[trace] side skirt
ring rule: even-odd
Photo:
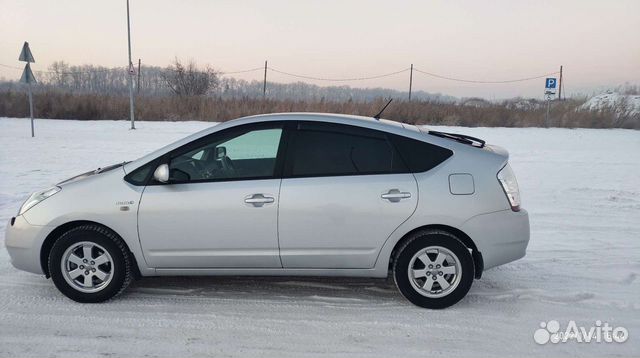
[[[360,277],[385,278],[388,274],[387,270],[365,269],[295,269],[273,268],[255,268],[249,269],[227,268],[205,268],[197,269],[187,268],[183,269],[179,268],[158,268],[154,270],[156,276],[317,276],[340,277]]]

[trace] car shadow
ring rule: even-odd
[[[256,301],[278,303],[288,303],[292,302],[314,304],[377,306],[396,306],[415,307],[400,294],[391,275],[385,279],[367,278],[295,276],[170,276],[160,277],[144,277],[133,282],[123,294],[123,298],[141,298],[155,300],[174,299],[231,300],[237,300],[249,303]],[[519,299],[521,295],[536,296],[527,285],[518,285],[508,284],[518,280],[513,271],[505,269],[488,271],[481,280],[475,280],[470,291],[463,300],[455,304],[455,309],[474,309]]]
[[[267,301],[300,300],[363,303],[394,304],[401,302],[406,302],[396,288],[392,278],[383,279],[330,277],[250,276],[237,277],[233,276],[216,276],[212,277],[204,276],[182,276],[180,277],[145,277],[133,282],[124,295],[142,295],[160,298],[165,297],[205,298],[218,299],[240,299],[257,298]]]

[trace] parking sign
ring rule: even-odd
[[[556,91],[557,83],[557,79],[555,78],[546,78],[545,85],[545,95],[555,95]]]
[[[556,89],[557,81],[557,79],[555,78],[546,78],[545,87],[545,89]]]

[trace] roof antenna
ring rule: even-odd
[[[376,114],[373,118],[377,120],[380,120],[380,117],[382,114],[392,101],[394,99],[390,99],[387,103],[378,114]]]

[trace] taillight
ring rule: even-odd
[[[519,211],[520,209],[521,202],[518,184],[515,175],[512,170],[508,163],[498,172],[497,177],[506,195],[511,207],[512,211]]]

